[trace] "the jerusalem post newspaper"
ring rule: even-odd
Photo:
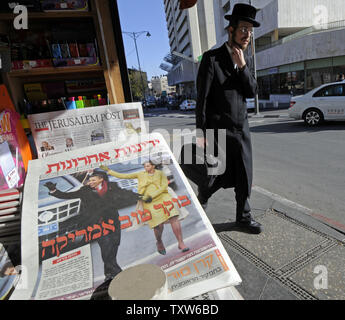
[[[58,111],[28,115],[28,118],[37,151],[38,158],[47,157],[59,153],[74,150],[80,148],[104,143],[112,141],[124,141],[133,135],[142,134],[146,134],[146,130],[141,102],[135,102],[133,103],[126,103],[84,108],[80,109]]]
[[[161,134],[156,133],[148,135],[139,135],[136,140],[124,144],[106,143],[30,161],[24,192],[22,218],[22,273],[26,280],[26,288],[16,289],[10,299],[89,299],[93,293],[106,279],[115,261],[121,270],[140,264],[153,264],[159,266],[167,275],[168,291],[167,299],[188,299],[214,290],[238,285],[241,281],[240,277],[189,184],[173,154]],[[92,177],[100,172],[106,184],[105,188],[95,190]],[[173,232],[171,221],[180,224],[180,233],[183,243]],[[163,224],[160,243],[155,236],[154,227]],[[155,167],[154,174],[145,172],[150,165]],[[117,250],[110,250],[111,246]]]

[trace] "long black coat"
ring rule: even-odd
[[[103,221],[108,224],[108,219],[112,219],[114,222],[117,245],[120,244],[120,223],[118,210],[131,204],[136,203],[137,198],[135,194],[130,191],[119,188],[115,182],[108,182],[108,191],[101,197],[97,192],[97,191],[88,186],[82,186],[79,190],[70,192],[64,192],[57,190],[50,194],[55,197],[61,199],[71,199],[80,198],[81,202],[80,214],[78,220],[81,227],[93,226],[93,224],[99,224]]]
[[[226,149],[227,165],[226,172],[222,175],[217,177],[218,187],[228,188],[229,187],[235,187],[241,184],[241,188],[248,191],[247,196],[250,196],[252,181],[252,154],[251,143],[246,104],[246,98],[253,98],[257,91],[257,83],[251,71],[252,67],[252,60],[246,57],[246,66],[243,71],[235,70],[234,65],[225,44],[221,47],[205,52],[198,71],[197,84],[196,127],[204,132],[208,129],[226,129],[227,141]]]

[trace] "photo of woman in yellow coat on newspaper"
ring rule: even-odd
[[[175,206],[167,213],[163,206],[158,206],[159,204],[163,205],[164,202],[169,202],[173,203],[172,198],[168,191],[168,180],[166,176],[162,171],[155,168],[155,164],[149,160],[143,163],[144,169],[146,170],[127,174],[114,171],[105,166],[100,166],[100,169],[104,170],[108,174],[121,179],[138,179],[138,192],[141,196],[143,203],[143,208],[150,211],[152,219],[148,221],[150,228],[154,230],[156,241],[157,251],[164,256],[166,252],[162,239],[163,232],[165,223],[170,223],[173,232],[178,242],[178,248],[183,252],[190,250],[185,244],[183,240],[181,227],[179,219],[179,210]]]

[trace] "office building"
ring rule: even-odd
[[[303,94],[312,89],[322,84],[335,81],[339,73],[345,73],[345,0],[307,0],[303,1],[293,0],[252,0],[251,3],[258,8],[257,19],[261,24],[261,28],[255,28],[256,62],[259,90],[259,98],[270,102],[276,105],[289,102],[291,95]],[[233,0],[231,4],[231,9],[236,2],[244,2]]]
[[[256,18],[261,24],[260,28],[255,28],[256,67],[259,86],[259,97],[261,101],[267,102],[276,106],[280,103],[289,103],[291,95],[302,94],[324,83],[335,81],[338,75],[345,72],[345,0],[307,0],[303,1],[295,0],[198,0],[197,4],[190,9],[179,11],[178,6],[178,0],[164,0],[171,52],[165,59],[171,64],[167,66],[169,84],[177,85],[177,91],[195,92],[194,82],[197,72],[198,62],[205,51],[222,45],[228,38],[227,28],[228,22],[223,16],[231,14],[234,4],[244,2],[251,4],[259,9]],[[248,53],[252,52],[249,46]],[[181,53],[175,56],[174,52]]]
[[[176,86],[176,90],[179,95],[184,95],[188,97],[195,97],[196,93],[195,86],[195,81],[198,64],[198,59],[202,54],[205,51],[216,44],[216,36],[214,22],[213,1],[207,0],[198,0],[197,4],[188,10],[179,10],[179,0],[164,0],[165,11],[170,45],[170,51],[164,59],[166,63],[162,64],[161,68],[168,72],[168,82],[170,86]]]

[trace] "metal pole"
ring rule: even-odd
[[[145,94],[146,92],[144,83],[143,79],[142,74],[140,63],[138,51],[137,47],[136,38],[137,38],[135,33],[133,31],[132,35],[133,33],[133,38],[135,43],[135,47],[137,56],[138,64],[140,75],[141,81],[143,92],[143,96],[144,100],[146,98],[146,94]]]
[[[254,76],[257,81],[256,61],[255,50],[255,43],[254,34],[253,32],[252,39],[252,50],[253,58]],[[255,114],[257,115],[261,114],[259,112],[259,104],[258,93],[256,93],[255,98]]]
[[[254,28],[251,39],[252,53],[253,58],[254,76],[257,81],[256,61],[255,42]],[[258,94],[256,94],[255,97],[255,114],[258,115],[260,114],[259,109],[259,103]],[[252,1],[250,0],[249,0],[249,4],[252,5]]]
[[[194,98],[196,101],[197,95],[197,82],[196,69],[195,71],[196,67],[196,63],[194,62],[193,62],[193,70],[194,86]]]
[[[146,36],[149,37],[152,35],[147,31],[133,32],[128,32],[122,31],[122,33],[124,33],[130,36],[134,40],[136,52],[138,62],[138,66],[140,75],[142,88],[143,92],[143,97],[145,100],[146,96],[146,92],[143,78],[140,63],[138,51],[136,39],[141,35],[146,32]]]

